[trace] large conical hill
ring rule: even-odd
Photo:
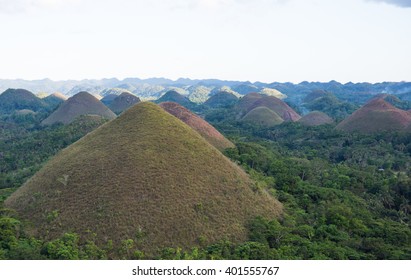
[[[240,242],[246,239],[247,233],[246,226],[252,217],[259,216],[275,218],[281,211],[281,204],[263,190],[253,189],[253,183],[242,169],[233,163],[191,128],[153,103],[143,102],[134,106],[115,119],[98,128],[64,150],[54,157],[36,174],[5,201],[5,206],[14,209],[21,218],[29,220],[33,226],[34,234],[49,240],[66,232],[77,232],[82,236],[91,231],[97,234],[96,242],[103,245],[111,239],[116,248],[122,240],[135,239],[139,234],[138,247],[148,254],[155,254],[159,248],[170,247],[186,248],[198,245],[199,239],[208,244],[224,239]]]
[[[67,100],[63,103],[47,118],[41,123],[44,125],[50,125],[55,123],[59,123],[68,124],[70,123],[79,116],[84,115],[98,115],[108,119],[112,119],[117,116],[99,100],[92,95],[86,92],[80,92]]]
[[[407,129],[411,122],[411,115],[405,111],[395,107],[386,101],[380,98],[381,99],[373,99],[337,125],[337,129],[349,132],[355,131],[365,133],[371,133],[385,131],[395,131]]]
[[[207,140],[207,141],[218,149],[221,150],[234,147],[234,144],[231,142],[206,121],[179,104],[172,102],[165,102],[159,104],[164,110],[176,117],[185,123],[196,131]]]

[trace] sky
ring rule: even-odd
[[[329,81],[350,82],[411,81],[411,0],[149,0],[0,0],[0,79],[38,79],[49,78],[54,80],[116,78],[122,79],[128,77],[148,78],[153,77],[205,79],[212,78],[227,80],[274,82]]]

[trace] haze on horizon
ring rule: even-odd
[[[407,0],[179,0],[172,1],[158,0],[145,1],[141,0],[0,0],[0,36],[2,40],[0,55],[0,79],[38,79],[49,78],[54,80],[116,78],[134,77],[145,78],[154,77],[204,79],[211,78],[230,80],[273,82],[327,81],[352,82],[411,81],[411,1]]]

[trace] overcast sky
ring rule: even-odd
[[[12,78],[35,79],[50,78],[55,80],[70,79],[125,77],[211,78],[270,82],[323,81],[336,80],[342,82],[367,82],[411,80],[411,0],[148,0],[0,0],[0,78]]]

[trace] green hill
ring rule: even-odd
[[[179,104],[189,109],[194,107],[195,105],[196,104],[190,101],[190,100],[174,90],[169,90],[171,91],[168,91],[155,102],[158,104],[164,102],[174,102]]]
[[[221,91],[210,97],[204,104],[205,105],[209,107],[215,108],[222,107],[226,107],[235,104],[238,100],[238,98],[233,94],[229,92]]]
[[[75,120],[78,116],[85,115],[99,115],[103,117],[108,119],[112,119],[117,116],[100,101],[92,95],[86,92],[80,92],[67,100],[52,113],[49,117],[42,121],[42,125],[50,125],[56,123],[61,123],[66,124],[70,123]]]
[[[180,105],[176,103],[172,102],[166,102],[159,104],[164,110],[181,120],[196,131],[202,136],[211,144],[217,148],[217,149],[222,150],[229,148],[233,148],[235,145],[226,138],[212,126],[207,122],[187,109]]]
[[[248,107],[249,112],[250,111],[255,108],[260,107],[266,107],[278,114],[284,121],[292,121],[292,122],[296,121],[301,118],[299,114],[294,111],[290,106],[280,99],[273,96],[263,96],[255,101],[252,105]]]
[[[67,97],[60,93],[53,93],[43,98],[43,99],[51,108],[55,108],[68,99],[67,98]]]
[[[9,114],[17,110],[21,110],[26,109],[31,110],[36,112],[42,110],[48,109],[48,104],[38,97],[31,92],[24,89],[8,89],[0,95],[0,114]]]
[[[200,244],[209,244],[224,239],[240,242],[247,238],[246,226],[254,216],[277,217],[281,212],[281,204],[263,190],[253,187],[253,183],[244,171],[224,156],[196,132],[181,121],[154,104],[143,101],[131,108],[112,121],[105,124],[62,151],[53,158],[25,184],[9,197],[5,202],[5,206],[14,209],[20,217],[29,221],[32,225],[32,234],[49,240],[66,232],[78,232],[82,237],[96,232],[96,243],[102,245],[112,239],[114,248],[119,248],[122,240],[134,239],[140,249],[148,253],[155,254],[159,248],[170,247],[188,248]]]
[[[123,92],[118,96],[110,103],[109,107],[114,113],[119,114],[126,110],[135,104],[141,102],[139,98],[134,95],[127,92]]]
[[[258,107],[256,108],[255,108],[249,112],[242,118],[242,122],[250,123],[258,125],[265,127],[270,127],[278,125],[284,122],[284,121],[278,114],[271,110],[266,107]]]

